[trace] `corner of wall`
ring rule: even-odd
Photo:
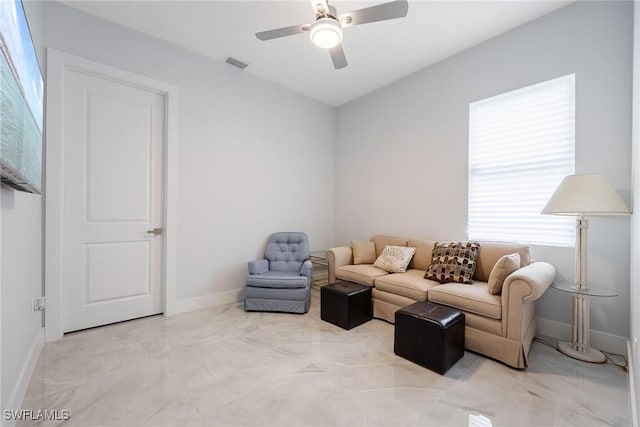
[[[638,357],[637,340],[640,333],[640,273],[640,222],[637,217],[640,209],[640,1],[634,0],[633,59],[632,140],[632,164],[631,201],[632,208],[631,229],[630,296],[630,336],[628,353],[630,370],[630,400],[632,420],[632,425],[637,426],[640,422],[638,418],[638,409],[640,402],[637,392],[640,385],[640,369],[638,369]]]
[[[22,408],[24,398],[37,364],[44,342],[44,327],[39,330],[39,331],[35,337],[30,349],[26,356],[17,380],[12,392],[7,401],[7,405],[2,410],[18,410]],[[15,424],[15,420],[11,420],[2,426],[11,426]]]

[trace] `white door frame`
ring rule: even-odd
[[[113,81],[131,85],[163,95],[165,99],[164,183],[164,263],[162,283],[165,316],[176,313],[176,232],[177,184],[177,121],[178,91],[177,87],[160,81],[92,61],[53,49],[47,48],[46,108],[46,155],[44,192],[45,202],[45,293],[46,299],[45,322],[45,341],[54,341],[63,337],[63,313],[62,306],[64,211],[64,133],[63,120],[64,114],[65,70],[71,69]]]

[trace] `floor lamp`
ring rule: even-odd
[[[601,363],[607,360],[603,353],[590,347],[590,334],[589,319],[590,315],[589,298],[593,293],[589,291],[586,280],[586,253],[588,221],[587,216],[629,215],[630,211],[604,175],[582,174],[580,175],[570,175],[564,178],[541,212],[545,214],[576,216],[575,273],[575,283],[572,287],[573,297],[573,311],[572,342],[558,342],[558,350],[571,357],[590,362]]]

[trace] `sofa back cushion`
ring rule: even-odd
[[[425,271],[431,263],[432,256],[432,252],[436,241],[425,239],[418,239],[414,238],[408,240],[407,246],[416,248],[416,252],[408,268],[411,269],[416,269]]]
[[[407,246],[408,239],[387,236],[375,235],[370,239],[375,245],[376,257],[379,257],[382,253],[386,246]]]
[[[476,267],[473,279],[479,281],[488,282],[492,270],[494,266],[503,256],[515,253],[520,254],[520,267],[524,267],[530,263],[530,253],[529,246],[514,243],[500,242],[481,242]]]
[[[375,247],[374,243],[370,241],[366,242],[352,241],[351,245],[353,256],[353,265],[364,264],[373,264],[376,260]]]

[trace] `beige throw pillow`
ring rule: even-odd
[[[375,248],[375,244],[372,242],[364,242],[352,241],[351,246],[353,253],[354,264],[370,264],[374,263],[376,259]]]
[[[416,247],[392,246],[390,245],[385,247],[385,248],[379,257],[374,261],[374,267],[379,268],[391,273],[399,273],[406,272],[407,267],[416,251]]]
[[[499,294],[501,293],[504,281],[508,276],[520,267],[520,256],[517,252],[513,254],[502,256],[495,265],[491,271],[488,282],[488,292],[493,295]]]

